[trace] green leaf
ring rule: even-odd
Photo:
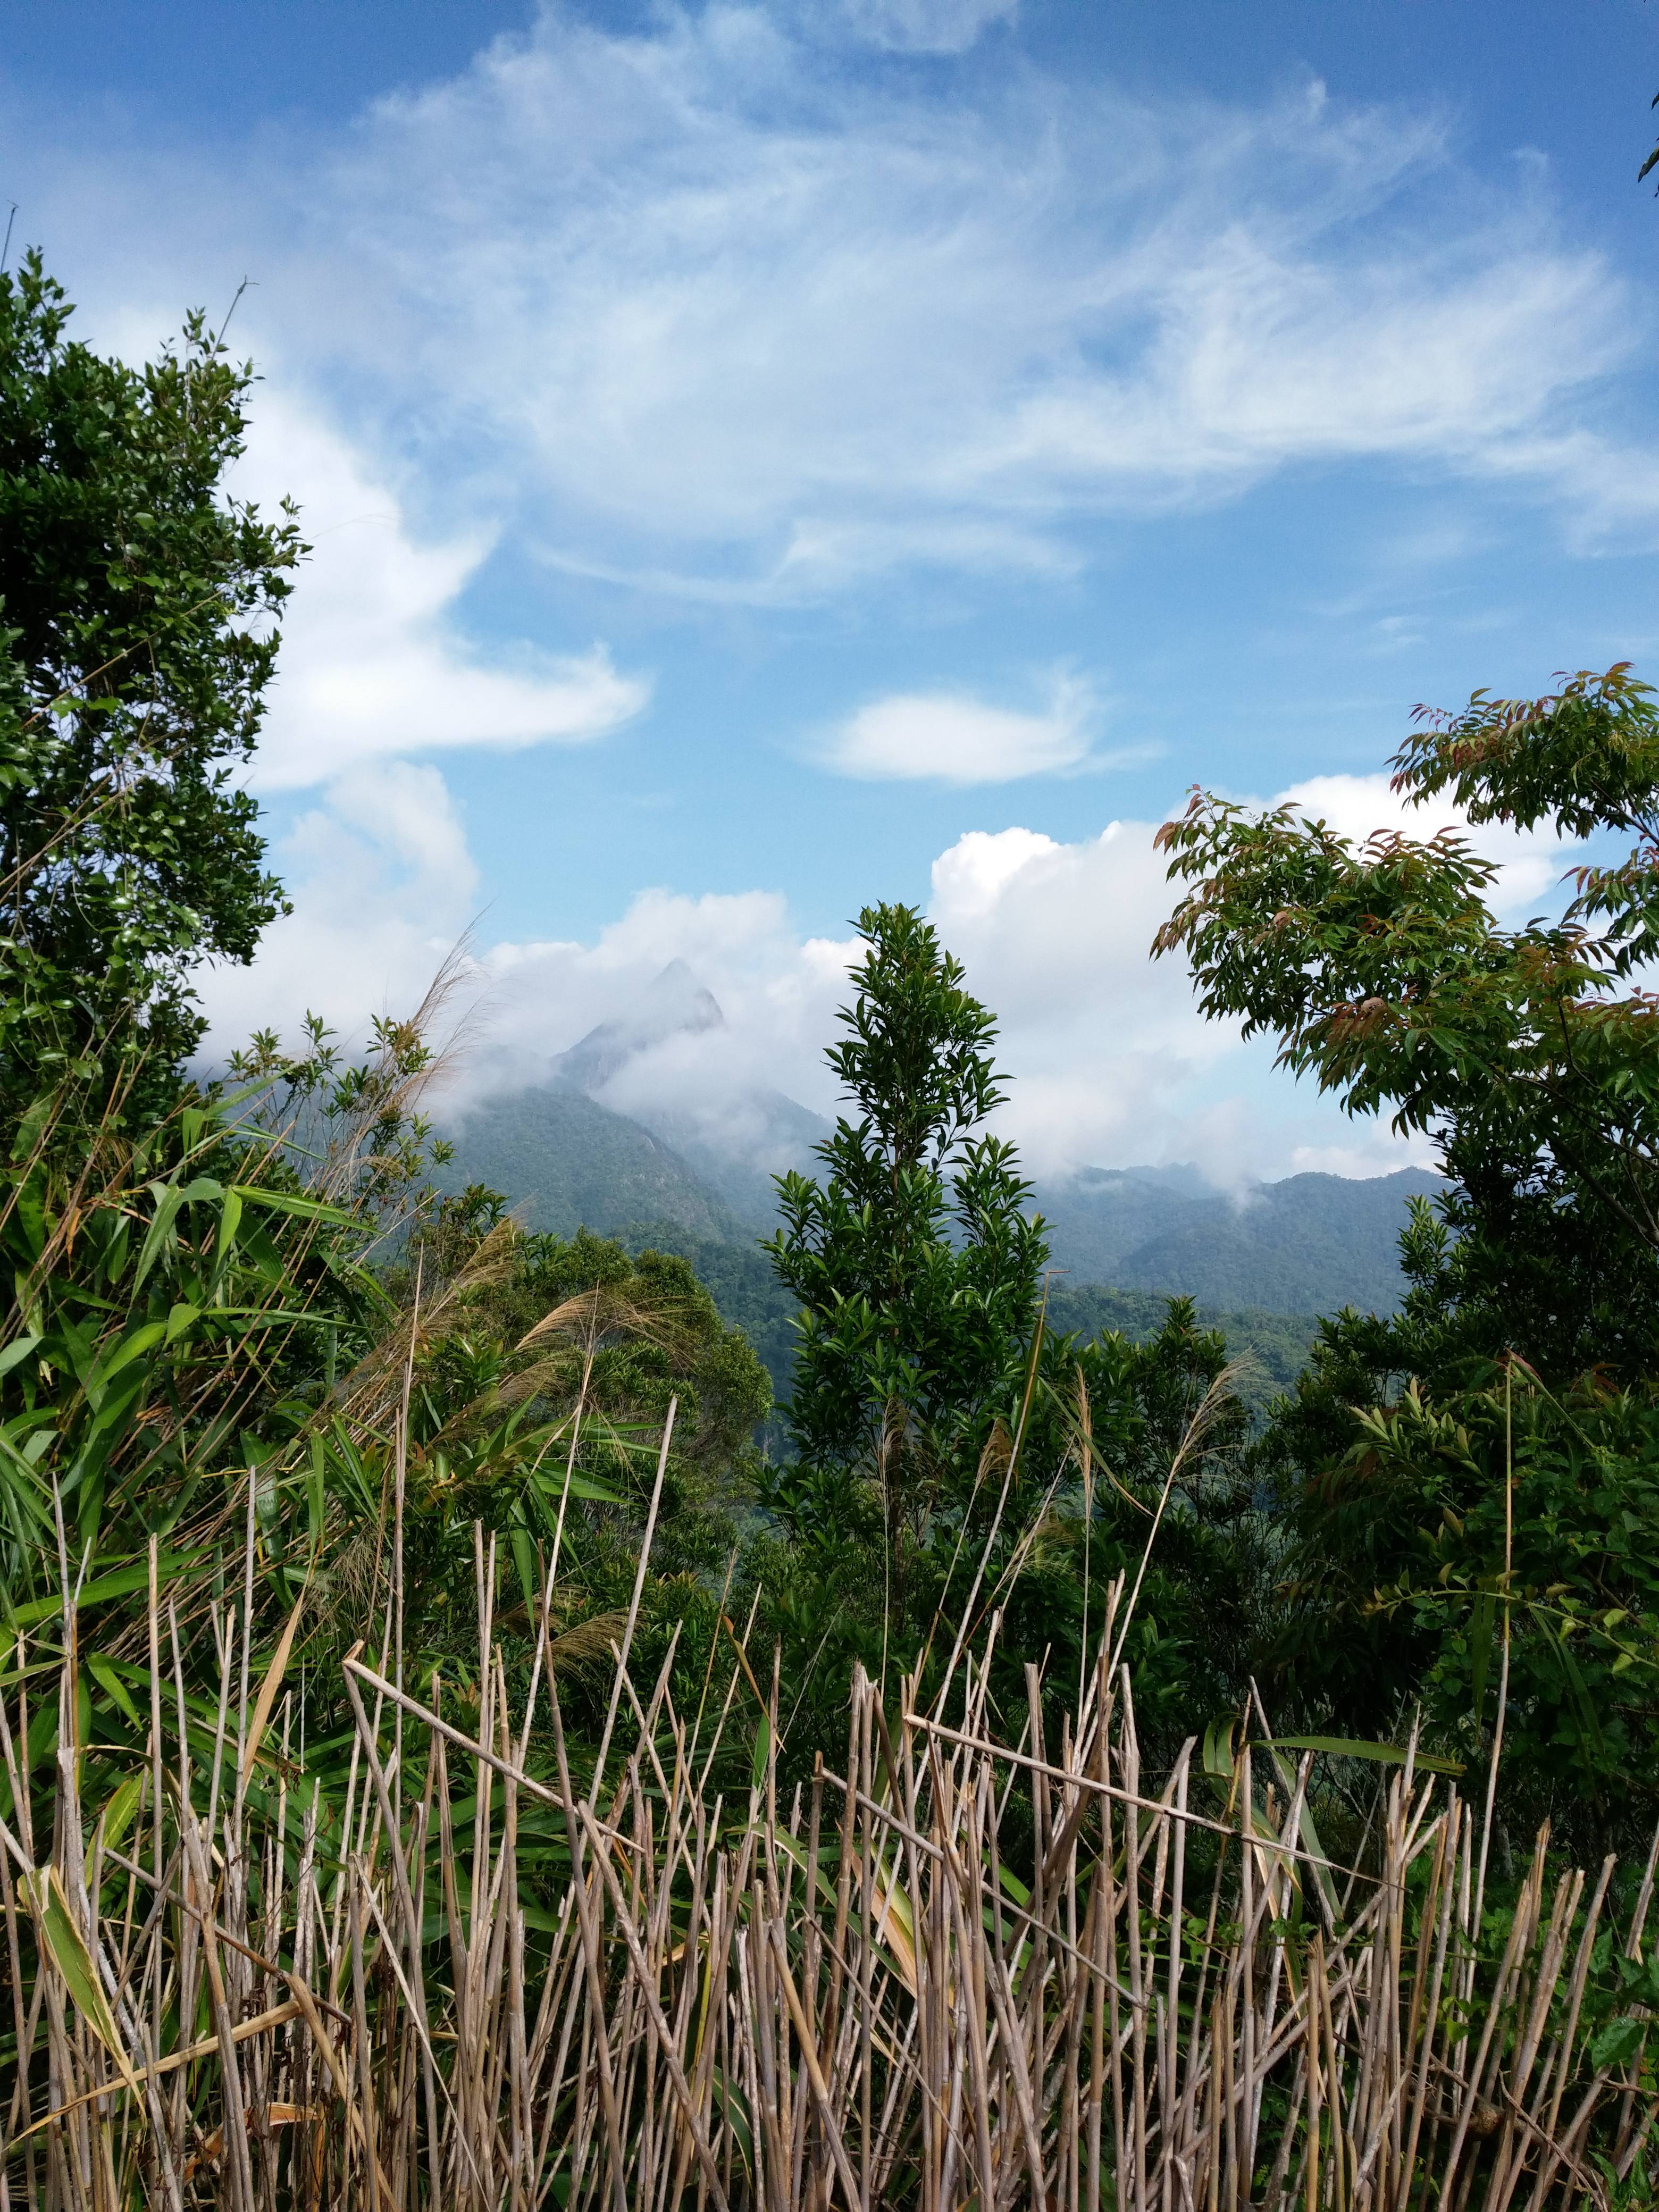
[[[296,1194],[254,1186],[232,1185],[232,1194],[240,1201],[269,1207],[293,1215],[349,1229],[359,1225],[354,1216],[340,1209]]]
[[[243,1201],[240,1190],[234,1185],[226,1192],[222,1204],[215,1252],[214,1270],[216,1274],[222,1271],[234,1247],[241,1215]]]
[[[1238,1727],[1237,1714],[1230,1713],[1213,1719],[1207,1728],[1203,1740],[1202,1763],[1204,1771],[1216,1779],[1231,1782],[1235,1771],[1234,1738]]]
[[[539,1584],[535,1553],[528,1531],[520,1524],[511,1527],[510,1540],[526,1604],[533,1614],[539,1595]]]
[[[538,1487],[548,1496],[556,1499],[568,1490],[569,1497],[607,1504],[620,1503],[620,1497],[617,1492],[592,1478],[574,1471],[567,1477],[562,1474],[556,1478],[539,1475],[535,1478]]]
[[[212,1178],[197,1178],[188,1185],[151,1183],[149,1187],[156,1200],[156,1209],[140,1252],[134,1280],[135,1291],[142,1288],[162,1250],[179,1209],[184,1204],[220,1196],[222,1186]]]
[[[87,1667],[94,1679],[112,1699],[135,1731],[142,1733],[144,1725],[126,1687],[109,1660],[103,1654],[93,1654],[86,1660]]]
[[[1404,1764],[1408,1755],[1407,1747],[1352,1739],[1312,1735],[1279,1736],[1273,1739],[1273,1748],[1307,1751],[1388,1764]],[[1425,1771],[1459,1776],[1466,1771],[1463,1763],[1444,1757],[1427,1754],[1419,1750],[1414,1754],[1413,1765]]]
[[[102,1816],[103,1839],[106,1846],[118,1848],[125,1838],[137,1812],[143,1790],[144,1778],[142,1771],[131,1775],[119,1785],[104,1808]],[[89,1845],[87,1863],[87,1880],[89,1887],[92,1876],[92,1852]]]
[[[713,2092],[726,2124],[730,2128],[747,2169],[752,2172],[754,2161],[753,2137],[749,2109],[744,2093],[735,2083],[731,2082],[717,2064],[710,2069]]]
[[[111,1380],[134,1360],[153,1348],[166,1334],[167,1324],[161,1322],[145,1323],[122,1341],[101,1360],[86,1382],[86,1395],[96,1405]]]
[[[180,1302],[171,1307],[166,1324],[164,1343],[169,1346],[200,1317],[200,1309],[190,1304]]]
[[[769,1718],[763,1711],[759,1717],[751,1758],[751,1787],[757,1793],[763,1790],[770,1756],[772,1738]]]
[[[88,1582],[81,1590],[79,1602],[82,1606],[125,1595],[148,1587],[149,1568],[146,1563],[113,1571]],[[9,1609],[9,1619],[15,1626],[26,1626],[61,1615],[63,1601],[59,1595],[28,1601]],[[157,1571],[163,1578],[198,1565],[209,1555],[204,1553],[161,1554]]]
[[[1473,1713],[1477,1727],[1480,1721],[1492,1647],[1496,1606],[1492,1591],[1482,1591],[1477,1597],[1474,1609],[1470,1633],[1471,1671],[1471,1693]]]
[[[35,1350],[44,1340],[37,1334],[20,1336],[0,1349],[0,1377],[7,1373]]]
[[[121,2039],[85,1938],[76,1922],[58,1869],[53,1865],[24,1878],[23,1883],[43,1949],[52,1957],[82,2018],[111,2055],[130,2087],[137,2088],[127,2052]]]
[[[1639,2051],[1649,2024],[1645,2021],[1625,2014],[1606,2023],[1591,2040],[1589,2054],[1592,2064],[1598,2071],[1626,2066]]]

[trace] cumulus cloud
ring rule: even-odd
[[[1546,825],[1520,833],[1496,822],[1472,828],[1454,804],[1443,797],[1414,806],[1392,790],[1388,774],[1336,774],[1307,778],[1290,787],[1275,803],[1290,805],[1306,818],[1323,820],[1338,834],[1356,845],[1379,831],[1392,831],[1425,842],[1443,830],[1455,830],[1480,856],[1495,863],[1500,872],[1490,896],[1495,909],[1506,916],[1547,900],[1559,884],[1574,849]]]
[[[457,602],[490,550],[489,535],[478,532],[431,543],[413,534],[397,495],[346,439],[290,394],[268,389],[260,395],[248,453],[237,470],[233,489],[271,511],[284,494],[299,501],[302,530],[313,550],[283,618],[283,646],[253,776],[262,789],[301,787],[337,777],[353,762],[455,746],[585,743],[603,736],[639,712],[650,695],[643,680],[618,672],[602,645],[574,656],[474,648],[454,618]]]
[[[944,941],[965,963],[969,987],[1000,1015],[999,1061],[1012,1081],[1001,1122],[1035,1173],[1060,1178],[1081,1166],[1198,1160],[1218,1182],[1304,1170],[1374,1174],[1427,1155],[1272,1073],[1272,1045],[1242,1045],[1236,1024],[1203,1020],[1181,959],[1150,960],[1149,942],[1176,897],[1149,822],[1121,821],[1069,842],[1019,826],[962,836],[933,863],[929,910]],[[675,960],[720,1001],[722,1024],[666,1037],[630,1062],[605,1095],[621,1112],[674,1115],[751,1165],[765,1134],[761,1094],[778,1090],[824,1115],[836,1110],[835,1085],[823,1062],[858,940],[801,937],[781,892],[763,890],[690,898],[661,888],[642,892],[594,939],[501,942],[477,952],[473,1042],[448,1101],[452,1110],[546,1079],[552,1060],[596,1024],[628,1013]],[[301,821],[284,854],[299,910],[272,930],[253,971],[218,970],[206,995],[221,1052],[264,1023],[289,1030],[310,1006],[348,1034],[361,1034],[371,1012],[412,1006],[468,920],[477,885],[460,820],[434,767],[374,763],[339,781]],[[1278,795],[1354,837],[1396,824],[1425,835],[1439,824],[1401,815],[1382,778],[1329,775]],[[1504,866],[1504,901],[1528,902],[1559,872],[1564,853],[1549,841],[1485,830],[1477,839]]]
[[[204,1056],[220,1060],[260,1028],[271,1027],[294,1042],[302,1015],[317,1012],[343,1039],[362,1041],[373,1015],[410,1013],[468,927],[479,883],[462,822],[438,768],[404,762],[367,762],[335,781],[274,853],[289,885],[295,910],[267,929],[252,966],[210,966],[200,979],[201,999],[210,1024]]]
[[[823,746],[820,757],[823,764],[847,776],[872,780],[930,780],[961,786],[1005,782],[1024,776],[1077,768],[1087,760],[1096,704],[1091,690],[1076,678],[1062,674],[1054,679],[1048,706],[1038,712],[1011,710],[961,694],[946,692],[889,695],[860,708]]]

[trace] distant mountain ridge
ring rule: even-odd
[[[1314,1172],[1247,1187],[1237,1198],[1206,1184],[1193,1167],[1176,1170],[1085,1170],[1069,1183],[1038,1185],[1036,1200],[1049,1220],[1053,1261],[1076,1281],[1194,1297],[1221,1310],[1254,1306],[1280,1313],[1331,1313],[1347,1304],[1379,1313],[1393,1310],[1403,1290],[1397,1243],[1413,1198],[1431,1196],[1443,1186],[1440,1176],[1415,1168],[1359,1181]]]
[[[441,1187],[453,1190],[479,1182],[507,1195],[530,1230],[569,1237],[580,1226],[612,1237],[641,1222],[663,1222],[697,1238],[736,1243],[752,1236],[752,1229],[673,1149],[641,1125],[603,1106],[568,1084],[557,1083],[496,1097],[468,1115],[453,1135],[455,1156],[438,1177]]]
[[[1069,1182],[1038,1182],[1033,1200],[1048,1221],[1053,1263],[1070,1283],[1194,1297],[1218,1311],[1256,1308],[1283,1314],[1331,1313],[1347,1304],[1382,1313],[1394,1310],[1403,1289],[1396,1243],[1412,1198],[1433,1194],[1440,1178],[1413,1168],[1363,1182],[1314,1173],[1251,1187],[1237,1198],[1206,1184],[1196,1170],[1087,1170]],[[531,1228],[569,1236],[581,1224],[603,1235],[622,1236],[642,1224],[663,1224],[704,1243],[751,1243],[773,1227],[771,1179],[763,1169],[722,1162],[693,1136],[683,1149],[563,1082],[499,1097],[469,1114],[451,1133],[456,1153],[442,1179],[450,1188],[480,1181],[508,1194]]]
[[[775,1225],[774,1173],[787,1166],[814,1171],[813,1147],[830,1129],[823,1118],[779,1091],[754,1087],[737,1095],[717,1121],[695,1113],[687,1101],[662,1097],[625,1115],[599,1096],[641,1055],[676,1037],[722,1029],[722,1008],[683,961],[674,961],[623,1014],[597,1025],[548,1065],[547,1079],[471,1109],[449,1132],[457,1149],[445,1182],[483,1182],[508,1194],[532,1228],[568,1236],[582,1224],[601,1235],[626,1236],[645,1225],[707,1246],[752,1243]],[[1192,1165],[1086,1170],[1067,1179],[1038,1179],[1032,1200],[1048,1220],[1053,1262],[1067,1285],[1193,1297],[1211,1310],[1308,1316],[1342,1308],[1392,1311],[1403,1290],[1396,1244],[1412,1200],[1438,1189],[1440,1178],[1417,1168],[1362,1181],[1311,1172],[1227,1194]]]

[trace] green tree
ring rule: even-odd
[[[1287,807],[1261,817],[1201,793],[1158,836],[1191,888],[1155,941],[1158,951],[1188,951],[1205,1010],[1280,1037],[1279,1064],[1336,1093],[1351,1114],[1392,1113],[1395,1130],[1431,1133],[1450,1181],[1442,1239],[1418,1237],[1407,1255],[1426,1295],[1408,1306],[1408,1324],[1439,1366],[1517,1351],[1545,1374],[1567,1379],[1594,1363],[1643,1366],[1659,1341],[1659,1002],[1638,980],[1659,945],[1659,725],[1650,690],[1622,664],[1601,676],[1581,672],[1553,695],[1527,702],[1476,697],[1458,714],[1427,714],[1395,761],[1394,787],[1415,803],[1449,793],[1473,823],[1551,824],[1572,839],[1622,834],[1637,841],[1621,863],[1577,868],[1562,918],[1502,928],[1485,901],[1497,869],[1450,830],[1425,842],[1381,833],[1358,849]]]
[[[1436,1206],[1419,1205],[1401,1243],[1408,1291],[1395,1316],[1344,1314],[1322,1322],[1310,1365],[1268,1436],[1293,1542],[1277,1657],[1280,1682],[1374,1733],[1424,1692],[1433,1720],[1474,1749],[1495,1709],[1487,1654],[1495,1625],[1508,1620],[1514,1663],[1512,1747],[1518,1787],[1610,1818],[1643,1801],[1655,1763],[1659,1562],[1649,1541],[1650,1467],[1659,1455],[1659,1004],[1642,980],[1659,945],[1659,723],[1650,691],[1622,664],[1527,702],[1476,696],[1462,712],[1419,715],[1394,764],[1395,788],[1416,802],[1449,793],[1472,823],[1550,824],[1571,839],[1633,839],[1623,860],[1575,868],[1561,916],[1501,927],[1486,900],[1496,871],[1450,830],[1425,842],[1382,833],[1358,848],[1287,807],[1261,817],[1202,793],[1158,834],[1188,890],[1154,948],[1188,953],[1204,1008],[1279,1037],[1281,1065],[1313,1077],[1356,1115],[1392,1110],[1394,1127],[1431,1135],[1449,1182]]]
[[[278,642],[274,621],[303,549],[290,507],[273,523],[225,493],[225,471],[241,451],[252,369],[234,365],[199,314],[187,319],[182,343],[136,369],[67,337],[70,306],[33,252],[15,275],[0,275],[0,1109],[9,1120],[66,1080],[91,1081],[136,1117],[162,1096],[201,1033],[189,972],[201,958],[247,959],[282,899],[264,866],[255,801],[234,780],[252,750]]]
[[[995,1421],[1016,1408],[1040,1298],[1047,1242],[1008,1142],[974,1133],[1004,1097],[991,1060],[994,1019],[963,988],[962,968],[916,910],[896,904],[864,908],[857,924],[870,949],[853,974],[856,1000],[839,1016],[847,1034],[825,1054],[853,1109],[817,1149],[826,1172],[821,1182],[792,1173],[778,1180],[782,1227],[769,1248],[780,1279],[801,1307],[789,1429],[802,1465],[821,1472],[882,1471],[893,1534],[971,1471]]]

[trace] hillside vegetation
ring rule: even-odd
[[[857,915],[859,953],[826,1058],[843,1110],[776,1187],[763,1254],[710,1206],[691,1220],[682,1164],[573,1088],[543,1126],[639,1199],[628,1242],[529,1224],[435,1132],[423,1098],[439,1065],[453,965],[358,1060],[313,1019],[192,1074],[204,958],[247,959],[281,905],[241,772],[252,754],[300,533],[233,501],[252,375],[201,321],[142,369],[76,343],[67,305],[33,255],[0,280],[0,2200],[43,2212],[366,2206],[1053,2212],[1644,2204],[1659,1975],[1659,710],[1624,665],[1532,700],[1479,695],[1409,732],[1393,765],[1408,797],[1451,793],[1469,821],[1554,824],[1628,856],[1573,878],[1563,915],[1513,929],[1487,903],[1493,871],[1465,838],[1358,846],[1284,808],[1263,816],[1203,793],[1163,831],[1175,909],[1158,949],[1188,959],[1202,1005],[1273,1037],[1291,1070],[1432,1145],[1444,1171],[1401,1237],[1398,1302],[1349,1307],[1267,1408],[1191,1300],[1056,1282],[1053,1240],[1014,1150],[994,1018],[920,911],[892,902]],[[1298,1323],[1232,1315],[1288,1377]]]
[[[1308,1315],[1352,1306],[1365,1312],[1392,1313],[1406,1290],[1399,1246],[1413,1197],[1434,1195],[1442,1179],[1417,1169],[1363,1180],[1310,1173],[1231,1192],[1216,1189],[1195,1168],[1085,1170],[1061,1182],[1032,1182],[1032,1202],[1047,1221],[1054,1267],[1070,1281],[1194,1297],[1206,1310]],[[651,1129],[592,1097],[562,1073],[555,1081],[495,1097],[446,1122],[454,1156],[436,1179],[451,1192],[476,1182],[510,1193],[528,1226],[568,1237],[579,1226],[629,1239],[659,1225],[708,1249],[718,1243],[751,1244],[775,1229],[775,1179],[748,1162],[717,1152],[688,1127],[672,1138],[672,1115],[655,1115]],[[775,1092],[762,1103],[769,1150],[781,1149],[797,1168],[808,1168],[828,1127]],[[614,1056],[590,1053],[581,1064],[604,1076],[614,1072]]]

